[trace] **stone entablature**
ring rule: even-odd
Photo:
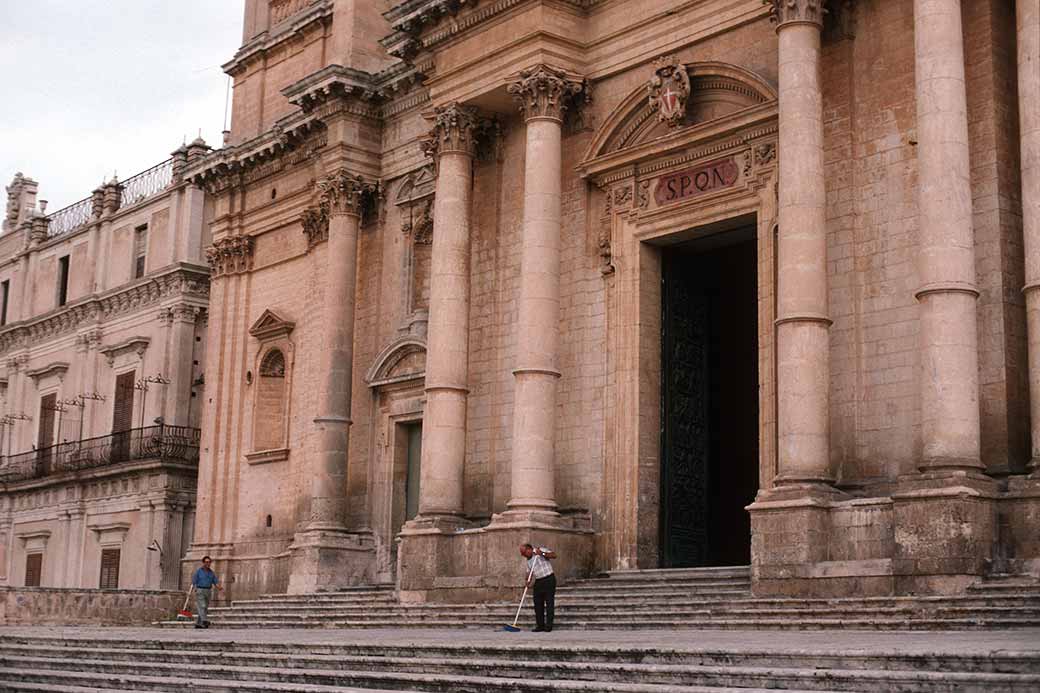
[[[16,349],[32,348],[47,340],[74,332],[83,327],[104,322],[122,315],[155,306],[169,300],[184,299],[204,307],[209,298],[209,272],[203,267],[184,263],[176,265],[131,285],[115,289],[102,295],[91,297],[48,314],[29,320],[11,323],[0,330],[0,356]]]
[[[263,59],[268,53],[314,27],[323,26],[331,22],[334,6],[334,0],[282,0],[271,5],[272,13],[270,27],[257,35],[238,50],[232,60],[221,66],[224,71],[233,76],[241,74],[252,62]]]

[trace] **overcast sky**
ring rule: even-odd
[[[0,0],[0,77],[4,81],[0,105],[0,183],[7,185],[17,170],[40,182],[39,199],[49,200],[48,213],[90,195],[91,191],[116,171],[121,180],[162,161],[186,139],[192,140],[200,133],[212,147],[220,147],[228,79],[219,66],[230,59],[240,44],[244,0]]]

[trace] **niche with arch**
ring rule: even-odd
[[[255,376],[249,384],[252,389],[252,451],[244,455],[250,464],[256,464],[286,460],[289,455],[288,440],[291,403],[293,344],[289,337],[295,324],[283,319],[272,311],[266,310],[248,331],[259,341],[255,359]]]

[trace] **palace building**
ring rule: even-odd
[[[181,571],[211,554],[235,597],[394,582],[402,601],[466,601],[496,597],[522,579],[515,547],[526,540],[554,547],[564,578],[610,570],[751,564],[755,594],[843,595],[959,592],[994,575],[1040,575],[1040,10],[1032,0],[246,0],[242,45],[224,68],[234,81],[232,128],[224,147],[188,161],[183,177],[206,191],[212,278],[194,539]]]
[[[172,158],[122,182],[112,178],[89,197],[50,214],[38,197],[39,183],[18,173],[8,187],[0,248],[0,586],[96,589],[177,589],[180,561],[192,536],[196,489],[209,279],[202,250],[209,244],[203,192],[184,178],[184,170],[210,150],[200,139],[174,152]]]

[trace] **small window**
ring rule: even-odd
[[[135,259],[134,272],[134,278],[140,278],[144,276],[145,270],[145,262],[147,253],[148,231],[147,225],[143,225],[135,229],[134,248],[134,255]]]
[[[101,589],[117,589],[119,580],[120,549],[102,549],[101,556],[100,581],[99,585]]]
[[[26,562],[25,587],[37,587],[41,586],[42,570],[42,565],[43,553],[27,554]]]
[[[0,326],[6,325],[7,319],[7,312],[10,288],[10,280],[4,280],[0,285],[0,293],[3,293],[0,297],[1,304],[0,305]]]
[[[63,306],[67,303],[68,293],[69,269],[69,255],[59,258],[58,277],[58,306]]]

